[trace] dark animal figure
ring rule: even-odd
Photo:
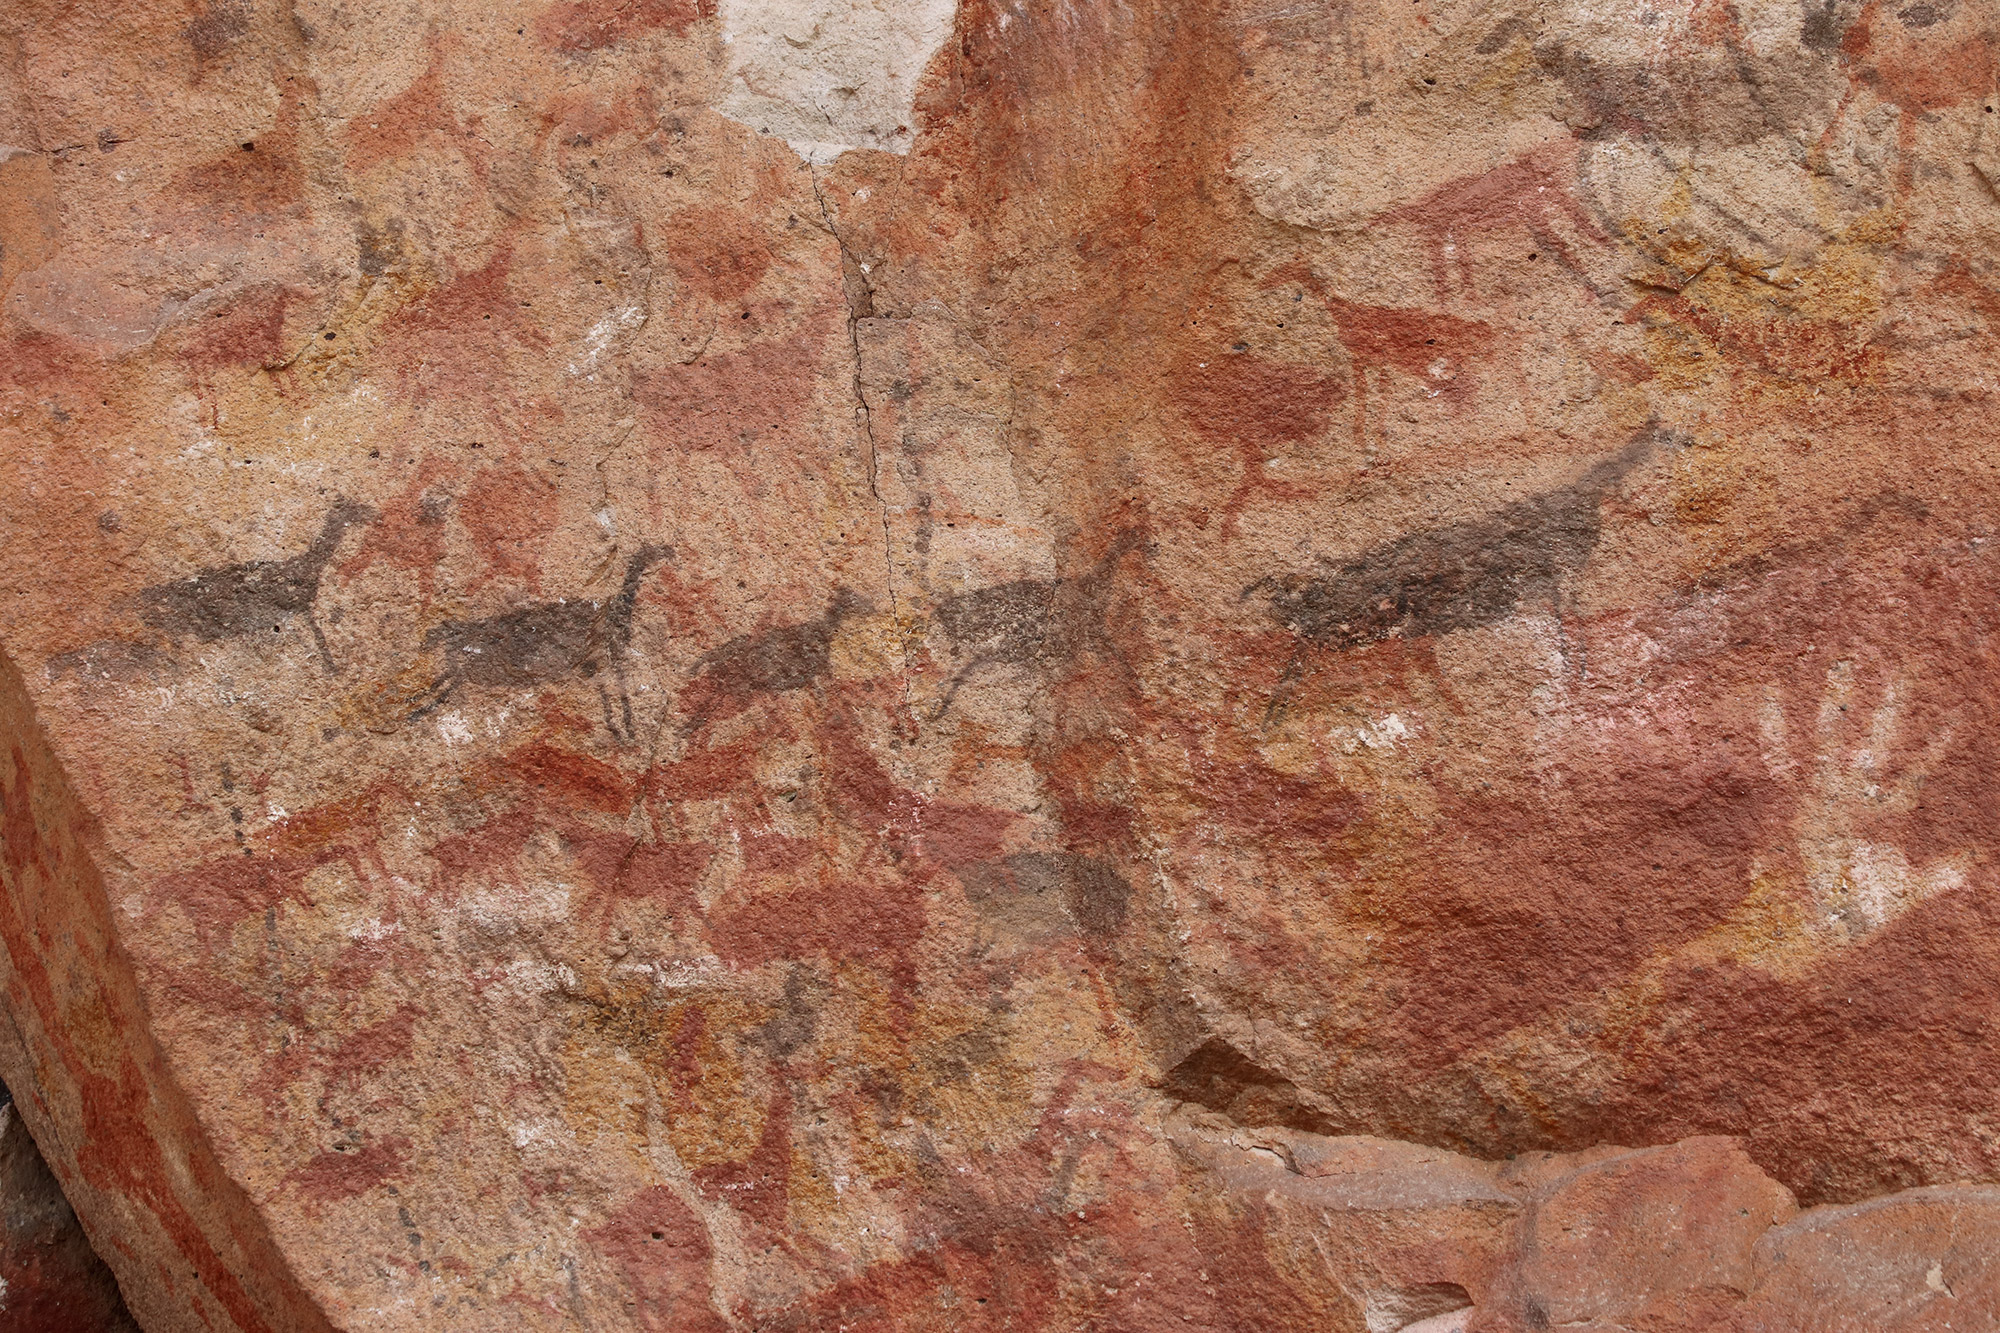
[[[214,569],[192,577],[147,588],[141,594],[141,617],[148,625],[203,642],[214,642],[279,630],[288,616],[303,616],[329,675],[338,671],[312,610],[323,576],[348,528],[373,521],[377,512],[364,504],[342,499],[328,513],[319,533],[306,551],[289,559],[244,562]]]
[[[673,555],[671,548],[647,543],[630,556],[620,591],[608,601],[569,599],[537,604],[478,620],[451,620],[435,627],[424,638],[424,648],[442,648],[444,669],[409,717],[413,720],[438,708],[462,685],[520,689],[571,678],[593,679],[607,667],[618,680],[623,731],[613,717],[608,693],[601,680],[597,684],[608,730],[627,741],[634,737],[634,720],[622,672],[629,646],[638,591],[648,569]]]
[[[1245,589],[1244,596],[1266,594],[1271,614],[1302,641],[1340,651],[1388,639],[1429,636],[1496,623],[1512,615],[1523,602],[1547,602],[1559,610],[1563,579],[1583,566],[1600,538],[1600,503],[1668,437],[1652,427],[1569,485],[1508,505],[1493,513],[1401,537],[1368,550],[1322,574],[1269,576]]]
[[[819,617],[733,638],[699,658],[682,703],[690,715],[683,726],[683,736],[742,711],[753,695],[793,691],[810,685],[829,671],[833,639],[844,620],[869,609],[866,600],[845,587],[837,590],[827,611]]]
[[[1119,532],[1101,558],[1080,579],[1018,580],[953,595],[940,604],[936,615],[956,653],[966,656],[931,715],[934,720],[948,710],[961,688],[978,671],[990,665],[1047,666],[1068,659],[1087,648],[1105,642],[1104,622],[1112,575],[1118,563],[1142,541],[1136,529]]]

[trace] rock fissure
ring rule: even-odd
[[[880,453],[865,381],[865,366],[860,338],[860,321],[874,316],[874,290],[864,265],[851,251],[835,225],[815,168],[809,167],[813,191],[826,230],[838,246],[846,314],[847,339],[853,360],[852,391],[867,448],[867,476],[869,492],[879,512],[883,546],[885,587],[889,595],[899,653],[903,656],[903,695],[906,708],[910,697],[909,673],[897,579],[890,509],[879,487]]]

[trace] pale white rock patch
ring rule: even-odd
[[[1407,740],[1416,735],[1416,730],[1397,713],[1392,712],[1359,727],[1335,727],[1335,736],[1343,753],[1352,754],[1362,747],[1372,750],[1391,749],[1397,742]]]
[[[438,722],[438,730],[441,740],[448,745],[457,745],[469,742],[473,739],[473,734],[465,716],[455,710],[442,714]]]
[[[910,121],[918,80],[952,30],[957,0],[722,0],[720,18],[729,64],[728,88],[716,109],[755,130],[779,136],[809,163],[826,164],[854,147],[907,154],[915,136]]]
[[[648,314],[642,305],[631,303],[617,308],[597,321],[583,336],[580,354],[567,365],[567,373],[573,376],[594,374],[606,352],[610,352],[620,336],[634,332],[645,324]]]
[[[1474,1310],[1467,1308],[1430,1317],[1404,1326],[1399,1333],[1466,1333]]]

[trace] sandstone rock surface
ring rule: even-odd
[[[1182,1119],[1168,1130],[1208,1186],[1189,1212],[1204,1233],[1203,1253],[1230,1259],[1238,1296],[1272,1303],[1200,1326],[1509,1333],[1558,1327],[1593,1330],[1729,1330],[1733,1333],[1981,1328],[2000,1322],[2000,1191],[1984,1186],[1927,1187],[1854,1204],[1799,1210],[1791,1194],[1756,1168],[1732,1139],[1701,1138],[1652,1149],[1599,1148],[1576,1154],[1535,1153],[1498,1164],[1366,1137],[1328,1140],[1294,1132],[1248,1134],[1225,1120]]]
[[[2000,357],[2000,12],[1988,1],[976,0],[887,6],[848,0],[210,0],[101,7],[16,0],[0,24],[0,1076],[147,1329],[1642,1329],[1969,1328],[1992,1323],[2000,1156],[2000,741],[1993,403]]]

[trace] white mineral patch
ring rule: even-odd
[[[1396,713],[1392,712],[1360,727],[1336,727],[1333,734],[1344,754],[1354,754],[1359,747],[1375,750],[1392,748],[1397,742],[1409,739],[1416,734],[1416,730]]]
[[[852,147],[907,153],[913,141],[912,108],[919,77],[951,32],[957,0],[723,0],[720,13],[730,68],[728,89],[717,110],[757,130],[781,137],[806,161],[823,165]]]

